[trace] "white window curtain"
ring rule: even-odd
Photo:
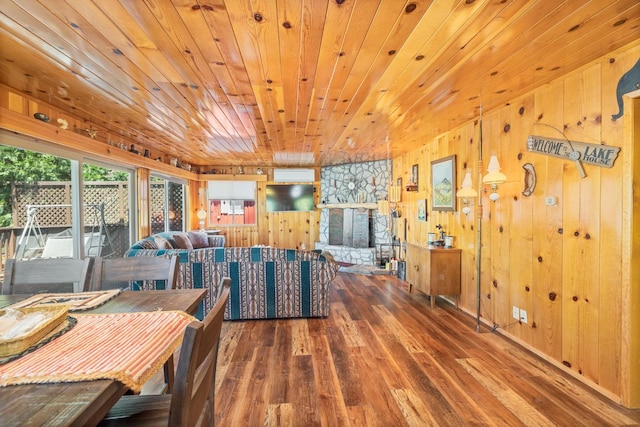
[[[256,185],[256,181],[208,181],[208,200],[255,200]],[[232,207],[228,205],[229,213],[231,213]]]

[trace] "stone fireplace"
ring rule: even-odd
[[[321,204],[317,206],[321,211],[320,220],[320,241],[315,243],[315,249],[325,250],[331,253],[337,261],[356,264],[376,265],[376,244],[389,242],[388,216],[379,215],[377,209],[377,201],[387,197],[389,175],[387,161],[376,161],[325,167],[321,168]]]

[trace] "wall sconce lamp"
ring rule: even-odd
[[[462,183],[462,187],[456,194],[457,197],[462,199],[464,206],[462,210],[463,214],[468,215],[471,211],[470,202],[472,201],[469,199],[474,199],[477,195],[477,191],[473,189],[471,174],[470,170],[467,169],[464,179]]]
[[[492,191],[489,197],[493,202],[497,201],[500,197],[497,191],[498,185],[504,183],[506,180],[506,175],[500,172],[500,166],[496,156],[491,156],[488,168],[488,172],[482,179],[483,183],[491,185]],[[462,183],[462,187],[456,194],[457,197],[461,199],[464,206],[462,210],[463,214],[468,215],[471,211],[471,206],[473,206],[473,199],[477,197],[477,191],[473,189],[473,185],[470,171],[468,168]]]
[[[197,216],[199,220],[200,230],[200,231],[204,231],[205,229],[205,221],[207,214],[208,213],[204,210],[202,209],[197,212]]]
[[[496,155],[491,155],[488,167],[488,172],[483,178],[483,183],[491,185],[492,191],[489,197],[494,202],[498,200],[500,196],[497,190],[498,185],[504,183],[506,180],[506,175],[500,172],[500,166]]]

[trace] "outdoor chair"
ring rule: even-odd
[[[153,395],[124,395],[113,407],[99,425],[106,426],[132,425],[139,426],[181,426],[214,425],[215,375],[219,342],[224,312],[229,296],[230,278],[224,278],[222,295],[202,322],[194,321],[187,326],[180,351],[174,387],[171,394]]]
[[[24,261],[13,259],[7,260],[5,267],[2,294],[24,294],[47,293],[78,292],[85,292],[89,290],[94,258],[87,258],[83,260],[71,258],[40,258]]]

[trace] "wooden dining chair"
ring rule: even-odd
[[[156,282],[152,288],[155,289],[159,281],[164,281],[164,289],[175,289],[178,281],[179,265],[179,259],[177,255],[169,258],[143,256],[139,257],[111,258],[109,259],[97,257],[93,273],[91,290],[100,290],[122,288],[130,288],[136,290],[144,289],[144,283],[152,281]]]
[[[33,294],[38,293],[85,292],[89,290],[92,271],[94,264],[94,258],[77,259],[71,258],[40,258],[24,261],[13,259],[7,260],[5,266],[2,294]]]
[[[194,321],[187,326],[180,351],[174,386],[171,394],[155,395],[125,395],[119,400],[100,423],[99,426],[119,426],[124,425],[147,426],[179,426],[214,425],[215,374],[218,350],[224,313],[229,296],[230,279],[226,278],[223,281],[224,286],[221,296],[202,322]]]

